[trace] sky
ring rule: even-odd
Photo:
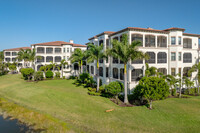
[[[29,46],[32,44],[53,41],[64,41],[68,42],[70,39],[74,40],[74,43],[81,44],[87,43],[89,38],[104,31],[117,31],[127,27],[138,27],[145,28],[150,27],[154,29],[166,29],[172,27],[186,28],[186,33],[200,34],[200,8],[199,10],[200,0],[0,0],[0,51],[4,49],[21,47],[25,46]]]

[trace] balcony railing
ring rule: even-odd
[[[167,47],[167,43],[159,43],[158,42],[157,47]]]

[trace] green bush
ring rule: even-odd
[[[31,80],[34,73],[34,70],[31,68],[23,68],[21,69],[21,73],[23,76],[24,80]]]
[[[169,95],[169,87],[167,83],[163,78],[155,77],[143,77],[139,82],[139,83],[136,87],[133,92],[133,94],[136,99],[140,99],[141,100],[143,98],[147,99],[150,104],[150,109],[152,109],[152,101],[155,100],[161,100],[167,98]]]
[[[112,97],[116,97],[114,98],[118,99],[118,95],[122,92],[123,92],[124,88],[123,84],[117,81],[113,82],[112,82],[105,86],[105,93],[106,93]]]
[[[16,65],[13,65],[13,64],[9,66],[9,70],[13,71],[12,72],[12,73],[17,69]]]
[[[70,76],[69,79],[77,79],[77,76]]]
[[[176,96],[176,89],[172,89],[171,91],[171,95],[174,96]]]
[[[53,77],[53,72],[49,70],[48,70],[45,75],[46,75],[47,80],[48,79],[52,79]]]
[[[102,94],[100,92],[96,92],[96,88],[94,88],[88,87],[88,94],[91,95],[96,96],[100,96]]]
[[[189,88],[191,89],[187,88],[189,89],[185,89],[184,94],[187,95],[194,95],[198,93],[198,88]]]
[[[61,76],[60,72],[55,72],[55,76],[56,78],[60,78],[60,74]]]
[[[34,78],[34,81],[40,81],[44,79],[43,72],[39,71],[38,71],[33,74]]]

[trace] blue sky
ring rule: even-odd
[[[87,43],[89,38],[104,31],[117,31],[123,28],[130,27],[140,27],[145,28],[150,27],[156,29],[165,29],[171,27],[178,27],[185,28],[187,33],[193,33],[200,34],[200,12],[199,10],[200,0],[0,0],[0,50],[11,48],[26,46],[30,46],[30,44],[52,41],[69,41],[71,38],[76,43],[83,44]]]

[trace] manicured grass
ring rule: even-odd
[[[5,98],[29,109],[43,113],[49,115],[66,123],[68,127],[76,132],[117,132],[121,133],[124,132],[149,133],[167,132],[165,133],[174,132],[185,133],[189,132],[196,133],[200,132],[200,97],[183,98],[181,99],[176,98],[172,98],[160,101],[153,102],[154,110],[150,110],[145,107],[120,107],[116,105],[106,98],[94,96],[89,96],[87,93],[87,89],[82,87],[77,87],[72,84],[74,80],[52,80],[44,81],[36,83],[30,82],[26,82],[21,79],[21,75],[8,75],[0,77],[0,96]],[[107,113],[104,111],[110,109],[115,109],[114,111]]]

